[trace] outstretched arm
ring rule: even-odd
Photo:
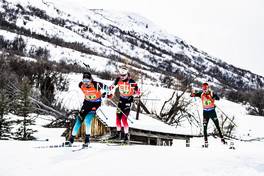
[[[80,82],[79,84],[79,88],[81,88],[83,84],[83,82]]]
[[[193,97],[201,97],[202,93],[201,91],[193,91],[193,89],[190,96]]]
[[[219,96],[215,93],[213,91],[212,94],[212,98],[216,100],[220,100]]]
[[[120,78],[116,78],[111,86],[110,85],[107,93],[107,98],[110,98],[110,100],[113,96],[117,87],[119,87],[117,85]]]

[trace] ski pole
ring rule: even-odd
[[[201,134],[203,129],[202,126],[202,122],[200,114],[196,103],[197,99],[196,101],[196,97],[194,97],[195,104],[196,108],[196,111],[198,115],[199,121],[200,125],[199,123],[200,132]]]
[[[129,118],[128,117],[117,105],[117,104],[110,99],[108,99],[122,114],[133,124],[133,121]]]
[[[233,120],[226,115],[224,111],[220,108],[218,108],[220,107],[215,105],[215,107],[217,107],[226,118],[229,119],[232,124],[237,127],[237,126],[234,122],[233,123],[234,119]]]
[[[140,99],[143,100],[156,101],[160,101],[162,99],[149,98],[142,98],[144,99]]]
[[[107,120],[109,119],[107,117],[101,109],[102,108],[97,109],[100,111],[105,118]]]

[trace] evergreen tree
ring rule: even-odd
[[[30,99],[31,93],[32,95],[30,82],[28,78],[24,77],[21,84],[20,91],[18,91],[16,99],[16,114],[23,117],[23,119],[22,120],[18,120],[16,121],[19,127],[15,133],[15,139],[22,140],[31,140],[36,139],[32,136],[32,134],[37,131],[32,129],[29,127],[32,125],[34,125],[34,120],[28,115],[34,111],[33,105]]]
[[[11,128],[12,122],[8,119],[6,119],[5,115],[7,114],[9,109],[8,106],[11,101],[8,96],[6,89],[0,88],[0,139],[9,139],[11,136]]]

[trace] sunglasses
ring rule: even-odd
[[[91,80],[89,79],[83,79],[82,82],[87,83],[91,82]]]
[[[127,74],[122,74],[119,76],[123,77],[127,76]]]

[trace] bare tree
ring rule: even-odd
[[[170,125],[174,125],[179,126],[182,121],[186,120],[188,121],[190,125],[195,125],[199,127],[200,126],[200,122],[199,121],[195,116],[195,115],[190,112],[189,113],[188,107],[191,103],[191,100],[189,100],[185,97],[184,96],[186,92],[190,89],[190,84],[189,84],[191,80],[187,81],[185,80],[181,82],[182,86],[179,88],[183,90],[181,91],[174,91],[171,97],[166,101],[164,103],[159,114],[158,118],[164,122]]]
[[[248,93],[247,98],[247,102],[249,103],[249,107],[247,108],[250,114],[255,115],[264,116],[264,98],[263,100],[264,94],[264,90],[262,89],[257,89],[259,90],[250,91],[252,92]]]
[[[220,125],[221,128],[224,136],[229,137],[229,138],[233,136],[234,128],[235,130],[236,124],[234,122],[235,117],[234,116],[231,118],[230,118],[223,114],[221,114],[220,117],[222,119]],[[215,127],[214,132],[215,135],[216,133],[217,135],[218,131]]]

